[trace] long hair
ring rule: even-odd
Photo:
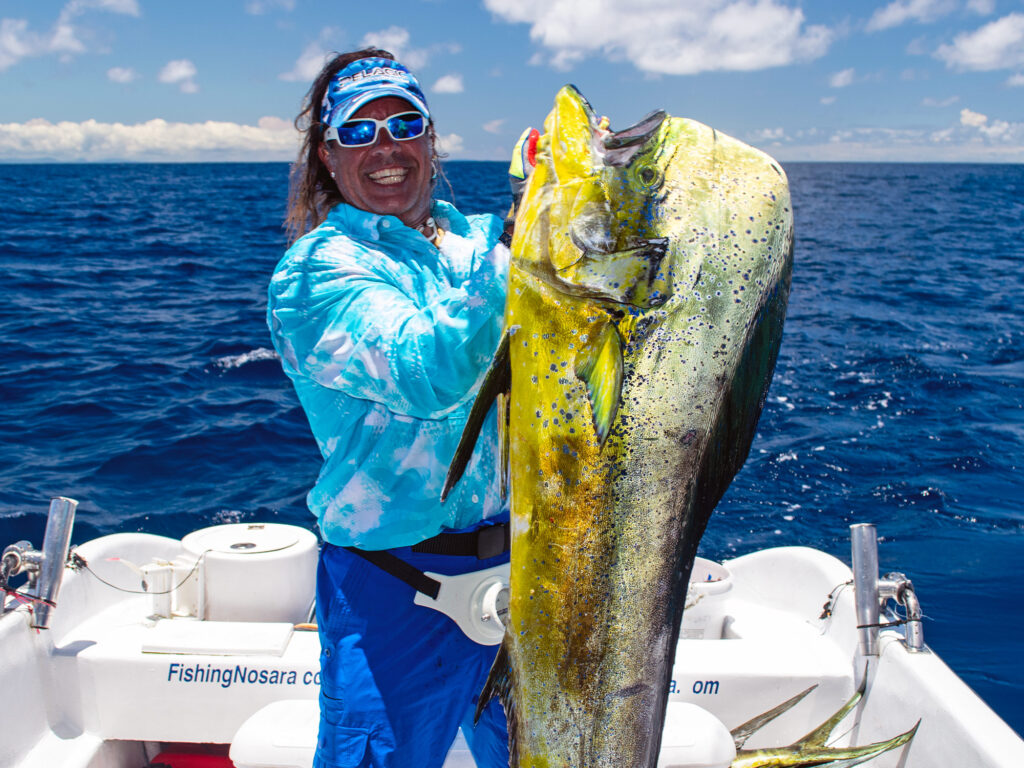
[[[370,47],[361,50],[339,54],[327,62],[315,79],[303,101],[302,108],[295,120],[295,126],[303,136],[297,159],[290,170],[288,207],[285,222],[289,244],[322,223],[331,207],[345,201],[318,154],[318,148],[323,139],[325,127],[320,118],[321,107],[325,92],[336,74],[354,61],[366,58],[378,58],[395,59],[394,55],[385,50]],[[434,129],[431,121],[429,131],[435,167],[439,166]]]

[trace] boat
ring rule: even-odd
[[[277,523],[233,523],[197,530],[179,540],[145,533],[115,533],[69,548],[76,501],[52,499],[41,550],[22,540],[3,550],[0,584],[5,592],[0,623],[0,689],[5,699],[0,765],[12,768],[229,768],[304,768],[311,765],[317,737],[320,647],[312,609],[318,541],[309,529]],[[784,747],[814,730],[860,691],[863,696],[831,733],[830,746],[862,745],[887,740],[918,726],[912,740],[867,762],[876,768],[989,768],[1024,765],[1024,742],[924,643],[921,609],[911,581],[901,573],[878,575],[877,533],[870,523],[851,526],[851,565],[807,546],[769,548],[720,562],[696,559],[674,665],[659,762],[660,768],[727,768],[742,749]],[[484,643],[500,636],[504,585],[491,573],[474,584],[443,584],[438,600],[448,591],[448,612]],[[472,768],[474,763],[460,734],[447,757],[445,768]],[[757,728],[736,729],[775,709]]]

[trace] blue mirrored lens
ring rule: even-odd
[[[339,140],[341,144],[349,146],[356,146],[370,144],[376,139],[377,126],[374,120],[356,120],[343,123],[337,128]]]
[[[406,140],[418,137],[424,133],[425,127],[425,121],[422,115],[418,113],[406,113],[388,118],[387,123],[387,127],[392,137],[396,140]]]

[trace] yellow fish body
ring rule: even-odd
[[[516,215],[506,314],[506,337],[483,387],[449,477],[453,485],[467,459],[479,423],[497,394],[507,428],[512,518],[511,594],[506,635],[481,702],[500,694],[508,716],[513,766],[536,768],[640,768],[655,765],[688,577],[707,519],[748,453],[772,375],[782,334],[792,266],[792,218],[787,181],[782,169],[766,155],[695,121],[654,113],[629,130],[608,132],[578,91],[569,86],[560,90],[538,145],[537,162]]]

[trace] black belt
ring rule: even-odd
[[[490,559],[510,550],[510,526],[507,522],[499,524],[484,526],[473,531],[461,533],[443,533],[412,546],[412,551],[420,553],[461,556],[474,556],[478,559]]]
[[[474,556],[480,560],[495,557],[510,550],[510,525],[505,523],[481,527],[471,532],[459,533],[442,533],[411,547],[412,551],[420,553],[460,556]],[[387,550],[369,551],[345,546],[346,550],[361,557],[420,592],[434,599],[439,595],[440,583]]]

